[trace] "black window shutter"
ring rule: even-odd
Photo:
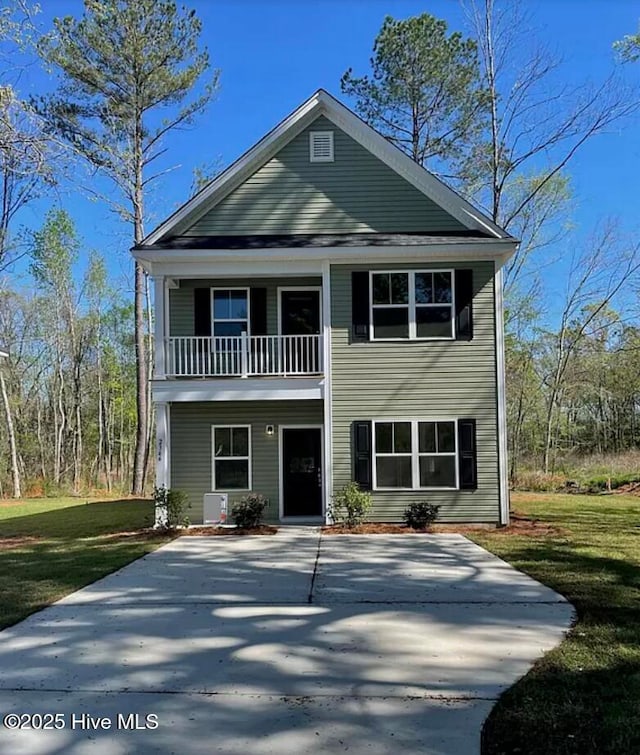
[[[193,293],[194,301],[194,336],[211,336],[212,313],[211,308],[211,288],[195,288]]]
[[[250,293],[250,318],[251,335],[267,335],[267,288],[251,288]]]
[[[458,419],[458,451],[459,463],[460,489],[465,490],[472,490],[477,489],[477,462],[476,439],[476,419]]]
[[[357,421],[352,424],[353,434],[352,447],[353,451],[354,479],[364,491],[372,489],[372,460],[371,437],[371,421]]]
[[[472,340],[473,336],[473,271],[470,269],[461,269],[455,271],[455,292],[456,340]]]
[[[366,270],[365,271],[352,272],[352,337],[354,341],[369,341],[369,274]]]

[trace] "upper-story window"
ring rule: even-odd
[[[384,271],[370,273],[371,303],[371,339],[376,340],[417,339],[454,339],[454,311],[453,272],[449,270],[430,271]]]
[[[222,289],[214,288],[213,293],[213,322],[212,335],[217,337],[232,336],[240,336],[242,332],[249,333],[249,288],[238,288]]]

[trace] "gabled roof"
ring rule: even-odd
[[[496,239],[513,239],[510,235],[498,226],[486,215],[468,202],[439,179],[416,163],[398,148],[393,145],[325,90],[320,89],[294,111],[242,156],[149,234],[137,248],[146,248],[174,236],[211,209],[270,159],[292,139],[320,115],[324,116],[447,212],[469,230]]]

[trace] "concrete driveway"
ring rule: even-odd
[[[273,537],[178,539],[114,574],[78,592],[0,634],[0,709],[3,714],[62,714],[55,719],[33,719],[34,730],[0,730],[0,753],[125,755],[129,753],[219,753],[245,755],[313,753],[471,755],[479,751],[481,725],[500,693],[525,673],[536,659],[560,642],[574,615],[571,606],[553,591],[522,574],[460,535],[320,537],[318,531],[290,528]]]

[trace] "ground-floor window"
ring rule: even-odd
[[[394,420],[373,421],[373,489],[458,489],[457,420]]]
[[[212,471],[212,490],[251,490],[251,455],[250,426],[239,425],[235,426],[222,426],[218,425],[212,427],[213,466]]]

